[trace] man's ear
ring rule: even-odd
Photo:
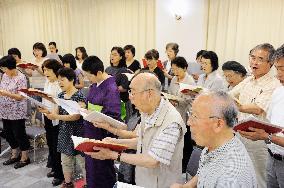
[[[219,133],[223,130],[226,125],[227,127],[225,120],[220,118],[216,118],[213,128],[213,130],[215,133]]]

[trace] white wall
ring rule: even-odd
[[[195,57],[197,52],[202,49],[206,47],[207,15],[206,8],[207,4],[207,0],[156,0],[156,47],[160,54],[160,59],[164,60],[168,59],[165,53],[165,48],[166,44],[170,42],[174,42],[178,43],[180,47],[180,51],[178,55],[183,56],[187,59],[188,62],[195,61]],[[173,12],[178,12],[182,16],[181,20],[176,20]]]

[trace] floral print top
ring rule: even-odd
[[[27,119],[27,101],[26,99],[19,101],[6,96],[1,96],[0,94],[0,118],[4,119],[13,120],[23,119]],[[24,88],[27,88],[27,80],[24,74],[23,74],[18,71],[16,76],[10,78],[7,74],[3,74],[2,79],[0,83],[0,88],[1,90],[5,90],[15,94],[19,92],[17,91]]]

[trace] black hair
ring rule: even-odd
[[[218,57],[216,53],[212,51],[206,51],[202,54],[202,58],[206,59],[210,59],[211,62],[212,72],[218,69],[219,66],[218,61]]]
[[[63,66],[61,63],[60,63],[55,59],[48,59],[44,61],[42,65],[42,70],[44,73],[44,67],[48,69],[52,69],[55,75],[58,76],[58,70],[64,67]]]
[[[70,81],[73,81],[73,85],[75,85],[76,79],[76,75],[73,69],[72,68],[62,67],[64,68],[60,68],[58,71],[58,76],[66,78]]]
[[[67,63],[70,64],[70,68],[73,68],[71,69],[76,70],[77,68],[75,57],[71,54],[69,53],[70,54],[65,54],[62,58],[61,60],[63,64],[63,65]]]
[[[179,45],[176,43],[168,43],[166,46],[166,51],[169,47],[170,48],[174,51],[175,55],[177,55],[179,51]]]
[[[18,59],[21,59],[21,53],[19,49],[17,48],[10,48],[8,51],[8,55],[16,55],[20,58]]]
[[[49,47],[51,45],[55,46],[56,50],[56,54],[58,52],[57,45],[56,47],[56,42],[49,42]]]
[[[42,52],[42,57],[46,57],[47,53],[47,51],[45,45],[42,43],[38,42],[33,45],[33,50],[36,49],[38,49],[42,51],[43,53]],[[34,56],[34,53],[33,54]]]
[[[159,52],[157,50],[153,49],[148,51],[147,51],[144,57],[145,57],[146,60],[154,60],[152,59],[157,60],[159,59]]]
[[[75,56],[76,60],[79,60],[77,56],[77,50],[80,50],[82,53],[82,58],[83,60],[88,57],[88,55],[85,48],[83,47],[78,47],[76,48],[75,49]]]
[[[187,69],[188,65],[188,64],[185,58],[180,56],[178,56],[171,61],[171,65],[175,64],[176,66],[183,69]]]
[[[114,51],[114,50],[118,52],[118,54],[123,58],[121,58],[117,67],[120,67],[118,68],[123,67],[127,67],[126,62],[126,60],[124,50],[120,47],[113,47],[111,50],[111,52]],[[111,66],[113,66],[113,65],[110,61]]]
[[[126,45],[123,49],[125,50],[123,51],[130,50],[133,55],[134,58],[135,54],[135,47],[132,45]]]
[[[9,55],[2,57],[0,60],[0,67],[5,67],[9,69],[10,70],[16,69],[16,60],[10,55]]]
[[[96,76],[99,71],[104,72],[104,66],[102,61],[96,56],[90,56],[88,57],[84,60],[84,61],[82,65],[82,69],[87,72],[88,72]]]
[[[205,50],[199,50],[201,51],[197,52],[196,56],[196,60],[201,56],[202,56],[203,53],[207,51]]]
[[[229,61],[225,62],[222,66],[222,70],[224,70],[222,71],[229,70],[233,71],[242,75],[242,77],[245,77],[247,73],[247,72],[244,66],[239,63],[235,61]]]

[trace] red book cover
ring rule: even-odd
[[[128,149],[129,148],[125,145],[113,143],[106,142],[98,140],[92,139],[84,138],[73,136],[72,137],[72,141],[73,139],[75,149],[84,152],[92,152],[94,151],[93,147],[100,147],[107,148],[111,150],[120,152],[121,151]]]
[[[19,64],[16,66],[20,68],[27,69],[38,68],[38,66],[34,64],[30,63],[21,63],[23,64]]]
[[[282,128],[275,125],[271,124],[267,122],[261,121],[254,118],[249,118],[240,122],[234,126],[233,130],[237,131],[239,130],[248,132],[252,132],[249,129],[249,127],[257,128],[258,129],[262,129],[266,132],[270,134],[274,134],[282,131],[283,130]]]
[[[45,92],[32,88],[28,88],[30,89],[21,89],[17,91],[19,91],[28,94],[26,95],[38,96],[46,99],[54,103],[55,103],[52,97],[46,93],[43,93]]]

